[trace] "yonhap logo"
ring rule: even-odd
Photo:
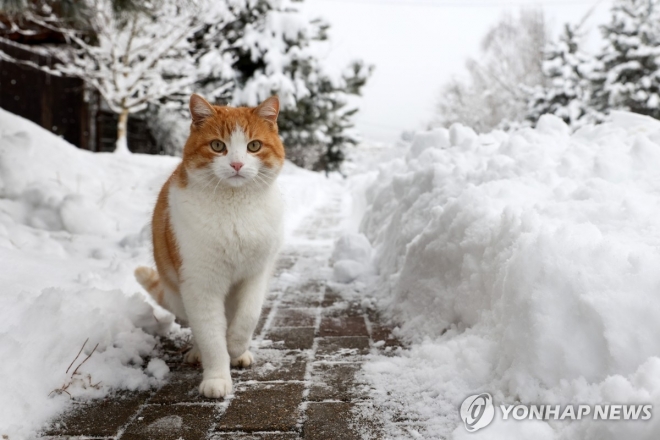
[[[500,420],[505,423],[512,421],[533,420],[556,420],[579,421],[587,419],[598,421],[619,421],[631,423],[638,421],[649,421],[653,416],[653,405],[648,403],[634,404],[627,403],[623,404],[609,402],[596,404],[576,404],[572,403],[562,404],[552,403],[528,404],[520,403],[499,405]],[[494,419],[496,410],[491,393],[482,393],[469,396],[461,404],[459,413],[467,431],[471,433],[488,426]]]
[[[495,412],[492,396],[488,393],[483,393],[481,394],[473,395],[466,398],[463,402],[460,408],[460,415],[468,432],[474,432],[487,426],[492,422]]]

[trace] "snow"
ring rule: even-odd
[[[373,246],[373,262],[379,274],[370,281],[361,280],[395,326],[397,335],[411,345],[393,355],[373,355],[364,370],[391,437],[452,438],[515,438],[580,439],[655,438],[660,426],[657,417],[648,422],[552,421],[505,422],[496,419],[490,427],[468,435],[457,414],[463,399],[478,392],[491,392],[496,403],[648,403],[660,405],[660,297],[657,290],[660,285],[660,178],[660,121],[631,113],[613,112],[611,123],[584,127],[572,135],[564,122],[556,116],[544,115],[536,128],[479,135],[462,126],[416,135],[407,153],[379,165],[379,171],[356,175],[356,197],[362,218],[359,229]]]
[[[93,153],[78,149],[32,123],[0,109],[0,262],[0,286],[0,359],[0,429],[0,433],[14,440],[34,438],[50,419],[73,405],[69,394],[77,400],[102,397],[118,389],[141,390],[161,385],[170,371],[157,350],[160,336],[185,337],[189,334],[173,322],[173,316],[159,308],[154,308],[131,274],[137,265],[153,264],[150,248],[150,216],[158,191],[180,160],[174,157]],[[325,200],[323,186],[326,180],[321,175],[300,169],[287,163],[279,179],[287,205],[287,236],[299,224],[304,216]]]
[[[150,374],[157,379],[162,380],[166,377],[170,370],[166,363],[161,359],[155,358],[150,360],[147,366],[146,371]]]
[[[496,418],[492,425],[468,436],[456,412],[464,398],[477,392],[491,392],[496,403],[660,403],[660,297],[656,294],[660,281],[660,178],[660,121],[624,112],[613,112],[609,122],[572,131],[557,117],[544,115],[536,128],[479,135],[463,125],[416,134],[407,148],[363,149],[346,168],[353,174],[346,185],[287,163],[279,180],[287,203],[287,238],[311,212],[353,189],[353,200],[343,200],[345,236],[336,241],[332,258],[334,280],[372,295],[408,348],[373,353],[363,370],[389,438],[501,438],[580,439],[655,438],[660,426],[657,416],[648,422],[554,421],[505,422]],[[0,283],[0,356],[11,361],[0,363],[0,434],[13,439],[32,438],[53,416],[72,406],[68,393],[79,400],[103,396],[117,389],[141,390],[162,385],[170,370],[157,351],[160,336],[187,336],[164,310],[154,309],[131,275],[136,265],[151,264],[149,218],[158,190],[180,159],[170,157],[92,153],[79,150],[29,122],[0,109]],[[295,282],[294,274],[278,278],[279,285]],[[387,158],[373,171],[374,157]],[[306,236],[297,236],[294,245],[305,245]],[[322,234],[330,247],[332,235]]]
[[[346,234],[339,238],[335,244],[331,259],[333,263],[333,276],[335,281],[342,283],[350,283],[365,274],[371,273],[371,262],[372,248],[367,238],[362,234]]]

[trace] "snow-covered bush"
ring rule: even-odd
[[[660,182],[656,176],[660,165],[660,122],[644,116],[614,112],[612,122],[584,127],[573,135],[563,120],[551,115],[542,116],[536,128],[478,136],[460,126],[416,136],[406,157],[384,164],[366,192],[367,208],[360,228],[374,246],[374,262],[380,273],[380,284],[374,291],[390,318],[400,326],[399,335],[414,344],[398,358],[375,358],[366,368],[384,408],[406,412],[427,424],[426,439],[465,434],[455,410],[466,396],[480,390],[492,392],[497,402],[549,403],[660,402],[660,320],[660,221]],[[484,430],[482,438],[648,438],[659,429],[658,421],[607,424],[591,421],[558,424],[534,421],[538,434],[523,436],[527,423],[506,423]]]

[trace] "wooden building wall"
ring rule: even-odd
[[[103,109],[98,93],[86,89],[82,80],[76,78],[55,76],[38,69],[23,65],[0,60],[0,107],[34,122],[80,148],[95,151],[114,151],[117,133],[117,115],[109,111]],[[148,127],[145,115],[129,115],[128,126],[128,144],[130,151],[149,154],[162,154],[162,149],[158,147]],[[43,66],[52,66],[54,61],[49,56],[38,53],[25,46],[0,38],[0,49],[15,59],[28,60]]]
[[[79,79],[75,78],[53,76],[35,68],[0,60],[0,107],[12,113],[19,115],[36,123],[80,148],[94,150],[95,145],[90,134],[90,107],[84,98],[85,94],[83,82]],[[0,40],[0,49],[14,58],[31,61],[40,65],[52,65],[53,60],[48,57]]]

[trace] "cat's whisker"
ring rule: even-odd
[[[215,187],[213,192],[213,196],[215,197],[216,191],[218,187],[221,182],[221,181],[219,178],[218,181]]]
[[[261,185],[260,189],[266,189],[272,182],[267,181],[264,177],[259,174],[256,174],[254,180]]]
[[[213,184],[214,180],[214,179],[220,181],[220,179],[218,179],[212,171],[209,171],[208,176],[208,181],[201,190],[204,191],[211,185]]]

